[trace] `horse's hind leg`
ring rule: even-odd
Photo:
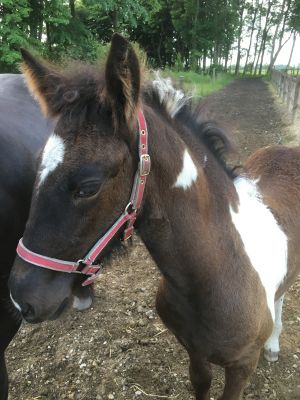
[[[208,361],[200,357],[198,357],[196,353],[189,352],[190,360],[190,369],[189,367],[190,374],[190,379],[196,394],[196,400],[209,400],[209,392],[211,384],[212,378],[211,366]]]
[[[284,298],[283,294],[275,303],[275,319],[272,333],[271,335],[266,342],[264,346],[264,356],[267,361],[274,362],[278,360],[279,353],[280,349],[279,343],[279,339],[282,329],[282,310]]]
[[[239,362],[233,366],[225,368],[225,386],[223,394],[219,400],[241,400],[245,388],[251,376],[256,368],[259,358],[260,354],[260,350],[256,350],[243,363]]]

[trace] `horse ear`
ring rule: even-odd
[[[23,61],[21,65],[21,69],[25,77],[26,82],[29,89],[38,102],[45,116],[56,116],[58,113],[57,107],[54,106],[54,96],[61,87],[62,77],[55,71],[51,69],[44,64],[40,62],[25,49],[21,49]]]
[[[130,43],[125,38],[118,34],[114,34],[112,38],[111,46],[106,65],[105,73],[106,85],[106,97],[112,109],[114,118],[116,125],[123,119],[130,127],[135,122],[137,105],[139,100],[140,82],[140,69],[138,59],[134,50]]]

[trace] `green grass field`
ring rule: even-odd
[[[189,71],[185,72],[183,71],[177,72],[170,70],[165,70],[160,73],[164,77],[171,77],[179,86],[181,83],[181,77],[183,77],[183,87],[186,93],[190,93],[195,97],[203,97],[208,95],[213,92],[217,91],[221,89],[235,79],[234,75],[229,74],[221,73],[217,75],[215,79],[208,75],[202,75],[195,72]]]

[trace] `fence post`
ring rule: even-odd
[[[213,71],[213,83],[215,83],[216,75],[216,69],[214,66]]]
[[[184,76],[179,76],[179,86],[182,91],[184,88],[184,84],[183,86],[184,80]]]
[[[294,97],[292,112],[293,122],[295,119],[295,117],[297,112],[298,104],[300,89],[300,79],[297,79],[295,90]]]

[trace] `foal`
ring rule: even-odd
[[[99,248],[98,238],[112,232],[116,233],[108,247],[119,241],[123,229],[115,231],[116,222],[129,215],[135,217],[124,225],[126,237],[133,223],[163,275],[157,296],[157,310],[163,321],[186,349],[190,357],[190,377],[198,400],[208,400],[212,376],[210,362],[224,367],[226,378],[222,400],[240,400],[245,387],[257,364],[261,348],[265,345],[266,358],[276,360],[279,352],[278,339],[281,327],[280,319],[283,293],[295,278],[299,263],[300,193],[300,150],[277,147],[259,151],[246,164],[246,174],[235,177],[224,161],[221,153],[229,149],[230,145],[225,135],[213,123],[201,123],[186,103],[186,99],[167,82],[159,80],[141,86],[138,60],[132,46],[120,35],[114,35],[104,74],[89,67],[61,73],[40,63],[27,52],[23,52],[23,68],[29,86],[47,114],[57,118],[58,123],[43,152],[34,191],[30,215],[10,279],[11,295],[26,320],[33,323],[57,318],[72,301],[74,283],[86,279],[79,274],[65,273],[37,267],[51,263],[61,272],[66,265],[69,271],[89,273],[88,257],[82,258],[92,246],[92,252]],[[148,131],[152,168],[148,177],[149,160],[145,138]],[[135,201],[128,204],[129,195],[138,191]],[[99,259],[110,252],[106,246]],[[61,260],[80,260],[72,263]]]

